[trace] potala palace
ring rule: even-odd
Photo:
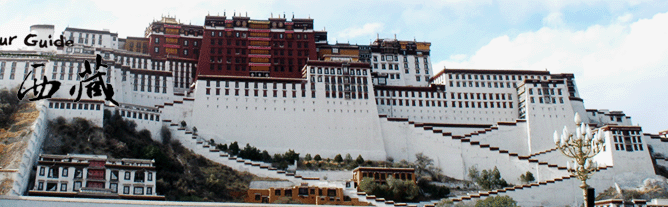
[[[73,47],[43,48],[0,52],[0,88],[15,88],[26,79],[24,88],[31,86],[33,79],[59,81],[62,85],[52,98],[37,102],[44,119],[83,117],[101,125],[104,110],[114,111],[154,133],[153,137],[158,138],[162,127],[167,126],[184,145],[216,161],[217,157],[202,149],[202,140],[214,139],[218,143],[239,142],[277,153],[292,149],[303,154],[318,154],[327,157],[348,153],[370,160],[415,160],[415,154],[421,152],[432,158],[448,177],[466,180],[469,167],[487,170],[496,166],[509,183],[519,183],[517,177],[528,171],[536,175],[536,183],[527,186],[493,190],[454,199],[458,201],[476,199],[497,195],[509,195],[523,206],[552,206],[577,205],[582,202],[581,182],[567,172],[567,158],[554,148],[553,133],[566,127],[573,131],[577,127],[573,120],[576,113],[590,126],[604,131],[605,150],[594,158],[600,168],[588,182],[599,193],[613,186],[638,187],[648,178],[661,179],[655,172],[653,163],[668,166],[664,159],[654,159],[649,151],[668,153],[667,138],[645,133],[624,112],[599,109],[586,109],[573,74],[555,74],[545,70],[526,70],[432,69],[430,42],[378,38],[370,45],[328,44],[326,31],[314,30],[313,19],[280,16],[262,20],[235,16],[206,16],[204,25],[183,24],[170,16],[148,24],[144,37],[122,37],[110,31],[67,27],[61,34],[51,25],[34,25],[29,30],[40,39],[56,39],[60,35],[75,42]],[[104,81],[113,86],[115,105],[102,97],[89,98],[84,94],[79,102],[74,102],[76,95],[70,95],[70,89],[85,79],[77,75],[85,70],[84,62],[96,63],[96,55],[103,57],[98,72],[105,72]],[[25,155],[36,160],[39,154],[40,134]],[[24,179],[14,184],[16,195],[32,187]],[[33,163],[29,162],[22,169],[32,169]],[[194,137],[191,127],[197,127],[198,133]],[[222,164],[235,165],[224,158]],[[183,120],[188,127],[180,127]],[[35,63],[44,67],[31,67]]]

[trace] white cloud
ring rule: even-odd
[[[630,13],[628,13],[622,16],[620,16],[616,19],[620,22],[623,23],[629,22],[633,17],[634,16]]]
[[[634,123],[644,126],[644,131],[654,133],[668,128],[668,99],[665,95],[668,91],[665,83],[668,78],[668,43],[668,27],[668,13],[654,15],[651,19],[642,19],[632,23],[621,21],[605,26],[597,25],[591,26],[584,30],[574,31],[544,27],[537,31],[522,33],[513,38],[502,36],[495,38],[468,58],[462,55],[453,55],[447,60],[436,63],[437,67],[443,65],[449,68],[515,68],[535,70],[549,69],[553,73],[575,73],[580,95],[584,98],[586,108],[603,108],[625,111],[627,115],[632,116]],[[627,14],[618,18],[622,20],[630,19]]]
[[[553,12],[544,18],[543,19],[543,26],[554,28],[558,28],[564,26],[564,17],[562,13],[558,12]]]
[[[383,28],[383,23],[376,22],[374,23],[367,23],[365,24],[361,27],[349,27],[338,33],[338,37],[344,39],[350,39],[362,36],[370,36],[374,34],[379,33]]]

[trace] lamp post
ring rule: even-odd
[[[594,134],[587,124],[583,123],[580,115],[576,112],[574,120],[578,127],[576,127],[574,134],[569,132],[567,127],[565,125],[560,137],[556,129],[553,137],[557,148],[566,156],[574,160],[572,167],[569,160],[568,165],[569,172],[577,177],[583,183],[579,186],[583,190],[584,200],[584,205],[587,206],[587,190],[588,186],[586,182],[597,169],[597,164],[591,159],[601,151],[602,151],[604,142],[600,128],[596,134]]]

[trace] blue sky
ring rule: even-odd
[[[642,126],[645,132],[654,133],[668,128],[668,87],[665,83],[668,77],[668,1],[606,1],[602,0],[586,1],[571,0],[555,1],[530,1],[516,0],[498,1],[484,0],[472,1],[456,0],[434,1],[220,1],[215,2],[170,0],[158,3],[139,1],[13,1],[0,0],[0,38],[12,35],[25,36],[31,24],[54,24],[58,33],[67,26],[92,29],[109,29],[121,36],[143,36],[145,28],[154,19],[159,19],[161,15],[174,15],[183,22],[201,25],[207,13],[231,16],[235,11],[255,19],[265,19],[272,15],[285,14],[289,19],[293,14],[298,18],[313,17],[316,30],[327,29],[330,43],[337,41],[363,44],[367,44],[379,34],[381,38],[413,39],[432,42],[432,60],[435,70],[440,70],[444,67],[455,68],[478,68],[491,69],[504,68],[538,70],[549,70],[554,73],[574,73],[586,108],[621,110],[633,117],[633,122]]]

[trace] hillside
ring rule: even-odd
[[[252,174],[236,171],[228,167],[213,162],[185,148],[176,140],[171,140],[171,135],[167,129],[163,128],[161,142],[154,141],[151,137],[151,133],[146,130],[137,131],[135,122],[125,121],[117,114],[112,115],[110,111],[105,111],[104,124],[102,128],[93,125],[90,121],[77,118],[68,121],[61,117],[55,119],[50,122],[48,127],[52,133],[47,136],[43,149],[43,153],[54,154],[65,154],[69,153],[88,154],[102,154],[116,158],[130,158],[155,159],[157,172],[157,194],[165,195],[167,200],[182,201],[193,201],[242,202],[251,181],[258,178]]]
[[[11,190],[13,182],[13,171],[19,168],[23,154],[28,146],[31,132],[30,127],[39,115],[39,111],[36,110],[34,103],[22,103],[18,105],[18,111],[7,114],[3,114],[3,116],[7,116],[8,124],[6,128],[0,128],[0,195],[5,195]],[[3,109],[7,109],[4,106]]]

